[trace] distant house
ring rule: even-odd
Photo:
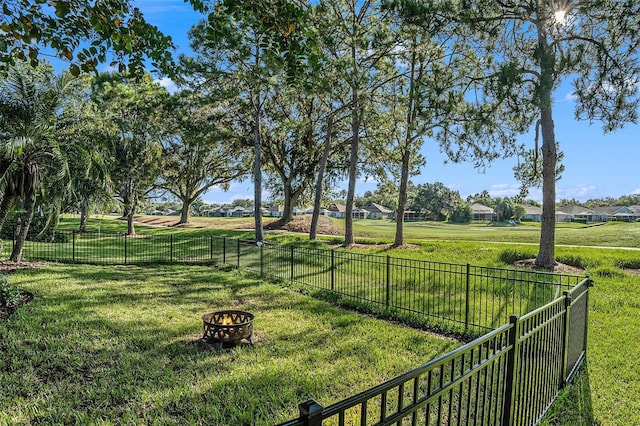
[[[240,206],[236,206],[229,211],[231,217],[242,217],[250,215],[248,214],[249,212],[244,208]]]
[[[320,208],[319,211],[319,215],[329,216],[330,211],[326,209],[322,208]],[[313,207],[307,207],[303,212],[304,215],[312,215],[313,213]]]
[[[562,222],[571,222],[572,218],[572,215],[556,210],[555,213],[555,222],[561,223]]]
[[[491,221],[496,220],[497,216],[494,209],[490,207],[478,203],[474,203],[470,206],[473,213],[473,220],[482,221]]]
[[[352,218],[357,219],[365,219],[369,216],[370,212],[367,210],[363,208],[354,208],[352,212]]]
[[[409,211],[404,211],[404,221],[416,221],[420,220],[420,216],[418,212],[411,210],[407,210]]]
[[[366,206],[362,209],[369,211],[368,218],[371,219],[388,219],[393,217],[394,212],[391,210],[381,205],[375,203],[371,203]]]
[[[328,207],[329,215],[330,217],[339,218],[345,218],[346,216],[346,206],[345,206],[341,204],[333,204]]]
[[[606,222],[609,216],[606,212],[590,209],[583,206],[575,205],[566,205],[556,209],[557,212],[561,212],[567,214],[571,216],[571,220],[576,220],[583,221],[589,223],[602,222]]]
[[[523,206],[525,210],[525,214],[522,218],[523,220],[528,221],[537,222],[541,222],[542,210],[541,208],[530,204],[523,204]]]
[[[608,219],[618,221],[634,221],[640,218],[640,206],[613,206],[609,207],[598,207],[597,210],[608,213]]]
[[[267,214],[272,217],[281,217],[283,216],[284,208],[283,206],[272,206],[274,207],[270,207],[267,209],[268,213]]]

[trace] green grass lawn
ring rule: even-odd
[[[173,266],[144,267],[128,266],[107,267],[70,265],[52,265],[37,269],[19,271],[11,276],[12,283],[35,294],[35,298],[7,321],[0,321],[0,424],[156,424],[273,424],[297,416],[297,404],[311,397],[328,405],[394,377],[458,346],[458,342],[333,307],[326,303],[237,273],[230,274],[205,267]],[[255,313],[256,345],[217,352],[198,343],[202,330],[201,314],[223,308],[245,309]]]
[[[44,419],[69,419],[74,406],[95,405],[93,419],[122,419],[128,415],[136,416],[133,422],[147,422],[156,418],[161,422],[174,417],[157,417],[178,403],[176,419],[194,419],[179,413],[199,398],[207,403],[198,405],[202,418],[219,419],[218,415],[242,416],[240,410],[206,408],[222,400],[201,391],[205,366],[219,367],[229,357],[257,361],[254,354],[266,351],[265,340],[250,352],[243,349],[213,356],[190,342],[198,338],[201,312],[231,306],[241,299],[263,318],[270,315],[309,318],[314,327],[292,328],[286,339],[283,335],[272,355],[288,368],[264,367],[272,374],[238,373],[246,382],[230,384],[234,393],[258,387],[270,388],[271,379],[278,388],[280,372],[291,376],[276,396],[268,397],[268,413],[261,418],[283,420],[296,414],[295,405],[310,396],[327,405],[429,360],[432,355],[452,347],[453,343],[441,342],[441,346],[424,343],[429,350],[420,356],[420,346],[410,345],[399,356],[389,359],[373,353],[387,353],[383,337],[377,341],[357,327],[345,329],[351,350],[336,349],[345,343],[331,343],[314,336],[329,335],[335,326],[321,326],[337,317],[359,318],[349,321],[372,321],[279,288],[200,267],[160,267],[156,268],[118,267],[58,266],[44,270],[19,272],[12,280],[40,296],[6,324],[0,322],[2,363],[12,366],[5,375],[24,382],[27,393],[15,383],[1,393],[0,406],[20,407],[15,414],[37,423],[39,413],[46,413]],[[640,277],[622,269],[640,266],[640,251],[609,248],[565,246],[556,247],[557,260],[586,269],[596,283],[591,293],[587,368],[563,394],[543,422],[547,424],[640,424],[640,369],[638,365],[640,326]],[[419,245],[417,249],[389,250],[381,247],[356,251],[435,261],[504,267],[506,257],[535,257],[538,228],[532,225],[517,227],[493,227],[482,224],[468,226],[415,224],[424,230],[413,234],[408,227],[407,238]],[[611,223],[597,227],[572,224],[558,228],[558,243],[583,246],[636,247],[640,246],[640,224]],[[43,364],[63,365],[66,352],[74,354],[74,347],[99,349],[82,349],[80,368],[69,372],[83,389],[76,389],[67,400],[59,401],[60,408],[47,408],[66,382],[56,376],[50,385],[40,369]],[[102,372],[101,379],[122,392],[127,403],[104,407],[97,400],[113,398],[103,390],[96,396],[94,373],[88,384],[81,385],[83,370]],[[357,229],[366,222],[371,229],[370,241],[389,242],[384,233],[393,229],[393,223],[382,221],[357,221]],[[130,366],[140,359],[154,367],[149,375],[152,385],[127,385],[125,378],[145,374]],[[225,235],[251,239],[252,231],[216,230],[185,230],[190,235]],[[89,226],[117,232],[124,230],[123,221],[92,221]],[[322,369],[303,377],[296,369],[301,357]],[[102,358],[115,357],[108,367],[84,366],[95,352]],[[262,414],[262,401],[249,392],[244,394],[251,408]],[[186,358],[199,359],[193,378],[185,378]],[[291,235],[267,234],[272,242],[303,242]],[[176,233],[168,229],[136,226],[139,233]],[[293,334],[310,335],[312,351],[293,338]],[[38,328],[54,328],[56,338],[38,337]],[[274,323],[261,325],[267,336],[278,335]],[[400,328],[396,337],[415,340],[410,329]],[[309,356],[291,355],[293,345]],[[105,354],[106,342],[112,342],[117,349]],[[154,333],[143,333],[132,326],[140,324]],[[78,224],[66,218],[62,223],[70,229]],[[210,375],[208,387],[222,389]],[[331,313],[317,317],[306,309]],[[124,378],[108,376],[115,371],[123,371]],[[178,319],[184,310],[190,311],[189,319]],[[20,422],[21,417],[12,417],[6,423]],[[271,314],[266,306],[272,307],[282,314]],[[122,404],[129,408],[115,417]],[[38,385],[43,379],[46,386],[40,391]],[[202,307],[202,294],[209,303]],[[36,355],[41,347],[46,355]],[[82,330],[90,331],[84,338]]]

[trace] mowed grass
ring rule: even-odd
[[[487,223],[479,222],[463,225],[426,221],[428,222],[405,222],[405,237],[409,240],[481,241],[538,244],[540,237],[540,223],[524,222],[520,224],[499,226]],[[609,222],[593,224],[561,223],[556,224],[556,245],[562,245],[604,246],[623,247],[640,247],[640,222]],[[360,238],[383,239],[393,241],[395,233],[395,222],[388,220],[355,220],[354,225],[354,232]],[[335,221],[340,225],[345,221]]]
[[[640,327],[640,276],[623,268],[640,268],[640,251],[612,247],[637,247],[640,243],[638,236],[640,224],[611,223],[604,225],[587,227],[572,224],[557,231],[575,232],[580,245],[608,246],[613,248],[557,246],[556,254],[559,261],[584,268],[590,274],[596,285],[591,289],[587,369],[577,377],[575,384],[567,389],[544,420],[544,424],[594,424],[613,425],[640,424],[640,370],[638,362]],[[448,225],[441,239],[419,239],[410,233],[406,236],[419,245],[416,249],[390,250],[381,247],[356,251],[427,260],[502,267],[507,266],[502,259],[505,253],[525,258],[535,256],[538,246],[529,242],[516,244],[499,242],[504,237],[499,233],[519,228],[486,227],[486,241],[468,241],[476,237],[472,227],[460,227],[459,241],[449,230],[456,225]],[[195,235],[208,232],[251,239],[251,231],[230,231],[188,230]],[[268,234],[269,240],[285,243],[303,243],[299,237]],[[139,233],[176,232],[171,230],[138,226]],[[376,234],[366,241],[389,242],[383,235]],[[124,226],[122,222],[112,221],[114,228]],[[464,238],[463,229],[470,231],[470,238]],[[422,360],[408,367],[415,367],[426,360]],[[78,224],[65,220],[70,227]],[[390,223],[386,223],[389,230],[394,226]],[[629,244],[630,236],[637,239]],[[375,376],[372,382],[382,378]]]
[[[201,266],[89,266],[52,264],[36,269],[24,270],[11,274],[11,283],[33,293],[36,298],[8,320],[0,322],[0,424],[208,424],[213,425],[274,424],[297,416],[297,405],[310,397],[328,405],[394,377],[458,346],[458,342],[333,307],[326,303],[236,272],[228,273]],[[203,313],[226,308],[249,310],[255,314],[256,345],[218,351],[200,343]]]

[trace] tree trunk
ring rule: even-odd
[[[350,156],[349,178],[345,214],[345,236],[343,246],[348,247],[354,244],[353,215],[353,210],[355,194],[359,148],[359,134],[360,122],[358,98],[358,92],[354,89],[352,96],[352,134]]]
[[[541,112],[541,123],[543,142],[542,148],[543,158],[543,181],[542,186],[543,200],[539,252],[535,262],[538,267],[553,270],[555,263],[555,228],[556,176],[555,176],[557,157],[555,138],[554,125],[551,112],[551,107],[547,108],[543,108]]]
[[[553,88],[553,70],[555,58],[553,51],[547,44],[543,30],[539,29],[540,75],[539,97],[541,116],[541,126],[543,143],[542,148],[543,165],[542,170],[543,180],[542,185],[543,201],[539,251],[535,263],[538,267],[553,270],[555,263],[555,232],[556,172],[557,157],[551,95]]]
[[[34,197],[27,197],[25,201],[26,214],[24,215],[24,219],[21,225],[20,230],[17,236],[10,258],[10,260],[14,262],[18,262],[21,260],[22,252],[23,248],[32,219],[34,214],[35,206],[35,201]]]
[[[5,221],[15,202],[16,197],[11,195],[5,195],[0,203],[0,229],[1,229]]]
[[[333,114],[330,114],[328,118],[326,139],[322,157],[319,165],[318,178],[316,183],[314,205],[310,228],[310,240],[314,241],[317,237],[317,230],[320,213],[320,205],[322,197],[323,181],[327,162],[330,151],[333,128]]]
[[[135,210],[135,206],[131,206],[127,213],[127,235],[136,235],[136,234],[133,221]]]
[[[254,212],[255,234],[256,242],[260,243],[264,241],[264,237],[262,219],[262,213],[261,209],[262,205],[262,192],[261,157],[262,148],[261,143],[260,116],[260,99],[257,99],[254,114],[254,149],[255,153],[254,170]]]
[[[285,225],[293,220],[293,209],[298,198],[293,196],[290,185],[290,182],[285,182],[283,190],[284,194],[284,200],[283,213],[281,217],[274,223],[269,225],[270,229],[278,229]]]
[[[88,205],[86,199],[82,201],[80,209],[80,219],[79,232],[84,233],[86,232],[87,222],[88,209]]]
[[[398,197],[398,204],[396,216],[396,232],[393,247],[401,247],[404,243],[403,236],[404,216],[407,200],[407,192],[409,169],[410,151],[408,146],[406,146],[402,155],[402,165],[400,185]]]
[[[191,200],[187,199],[186,197],[183,201],[181,215],[178,225],[182,224],[186,224],[189,223],[189,212],[191,204]]]

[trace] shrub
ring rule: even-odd
[[[615,269],[608,267],[603,267],[596,269],[593,273],[597,276],[603,278],[619,278],[624,277],[624,273],[616,269]]]
[[[54,230],[51,226],[43,235],[39,235],[47,224],[48,217],[35,215],[31,222],[27,236],[27,240],[31,241],[50,242],[67,242],[68,238],[66,234]],[[13,210],[7,217],[0,231],[0,238],[10,240],[14,238],[14,234],[18,226],[18,221],[21,220],[25,213],[25,210]]]
[[[565,255],[563,256],[557,256],[556,259],[557,262],[562,263],[579,268],[586,269],[588,265],[587,261],[581,257],[574,255]]]
[[[500,261],[506,264],[512,264],[519,260],[530,259],[536,257],[536,254],[532,252],[523,251],[515,249],[506,249],[501,252],[499,256]]]
[[[618,260],[614,262],[614,265],[619,268],[626,269],[640,269],[640,259],[626,259],[622,260]]]
[[[9,306],[12,302],[16,301],[20,294],[20,290],[16,287],[10,284],[6,275],[7,274],[0,274],[0,307],[5,307]]]

